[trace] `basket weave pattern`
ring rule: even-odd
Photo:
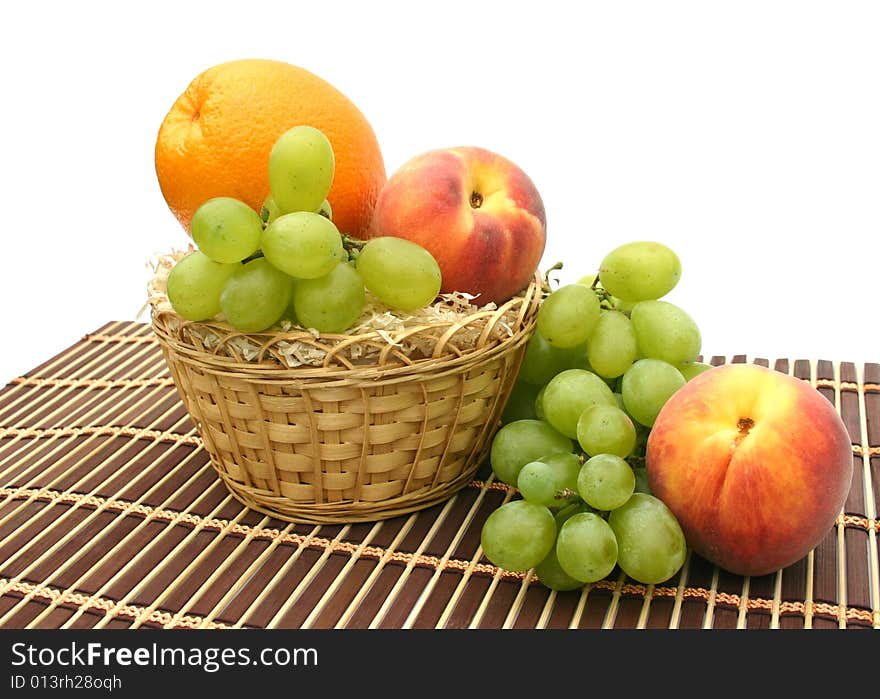
[[[167,309],[153,304],[152,325],[179,393],[202,438],[215,469],[235,497],[254,510],[294,522],[345,523],[383,519],[420,509],[442,501],[468,483],[484,460],[533,328],[542,293],[538,278],[524,292],[502,306],[465,315],[456,321],[410,328],[392,339],[386,334],[318,337],[303,331],[248,336],[249,344],[261,347],[248,362],[230,350],[241,335],[219,323],[210,323],[210,348],[202,340],[206,330],[183,320]],[[279,360],[277,349],[295,343],[321,344],[321,366],[289,367]],[[403,336],[414,351],[400,352]],[[370,358],[366,363],[353,364],[352,355]],[[358,343],[371,351],[351,353]],[[467,347],[457,340],[470,337]]]

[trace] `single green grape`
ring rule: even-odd
[[[324,133],[312,126],[300,125],[292,128],[281,135],[274,144],[269,154],[268,175],[270,193],[281,211],[287,213],[300,211],[317,212],[329,193],[335,170],[335,160],[332,145]]]
[[[580,499],[575,500],[557,510],[554,516],[556,522],[557,530],[570,518],[577,514],[585,512],[594,512],[593,509]]]
[[[558,453],[545,456],[524,465],[517,476],[517,487],[523,499],[552,508],[560,507],[577,495],[578,476],[581,466],[579,457],[573,453]]]
[[[608,522],[618,541],[618,560],[621,570],[634,580],[644,584],[656,584],[668,580],[681,568],[686,558],[687,548],[685,537],[678,521],[669,508],[659,499],[649,494],[639,492],[632,495],[627,502],[610,513]]]
[[[554,376],[564,370],[574,368],[589,369],[587,358],[587,346],[585,342],[570,348],[561,349],[553,346],[541,335],[539,331],[535,330],[529,340],[521,364],[518,379],[542,386],[549,382]]]
[[[547,386],[541,386],[535,398],[534,407],[535,417],[540,420],[544,420],[545,416],[543,406],[543,397],[546,387]]]
[[[666,401],[682,386],[686,383],[684,377],[676,367],[659,359],[645,358],[636,361],[622,377],[621,392],[627,413],[635,420],[643,425],[651,427]]]
[[[541,461],[533,461],[524,465],[519,472],[517,480],[517,488],[524,500],[549,507],[554,505],[554,497],[557,491],[554,479],[554,470],[551,465]]]
[[[640,355],[633,323],[628,316],[618,310],[603,310],[588,341],[587,357],[590,365],[595,373],[604,378],[615,378],[622,375]]]
[[[564,571],[559,563],[555,543],[542,562],[534,567],[534,572],[537,577],[539,582],[549,589],[557,591],[569,591],[578,589],[583,587],[584,583],[574,578]]]
[[[559,287],[543,300],[537,315],[537,330],[552,346],[560,348],[571,348],[587,341],[600,315],[600,306],[598,297],[592,289],[576,283]]]
[[[262,230],[262,221],[258,213],[242,201],[231,197],[216,197],[206,201],[194,212],[191,222],[191,235],[199,250],[216,262],[227,263],[241,262],[259,249]]]
[[[271,327],[280,320],[286,309],[291,297],[293,281],[290,277],[270,264],[266,258],[260,257],[241,265],[238,270],[227,280],[220,297],[221,309],[226,319],[233,327],[241,332],[260,332]]]
[[[586,504],[600,511],[611,511],[621,506],[633,495],[635,487],[635,475],[633,470],[623,458],[610,454],[598,454],[591,457],[581,466],[577,481],[578,492]]]
[[[526,419],[512,422],[502,426],[496,433],[490,446],[490,464],[495,475],[500,481],[516,487],[519,472],[525,464],[551,454],[573,452],[574,446],[572,440],[558,432],[545,421]]]
[[[220,312],[220,297],[224,286],[229,278],[242,266],[238,263],[218,263],[197,250],[187,254],[176,262],[170,271],[166,281],[166,292],[168,299],[176,313],[187,320],[200,321],[211,319]]]
[[[284,312],[282,313],[281,320],[286,320],[295,325],[299,325],[299,322],[297,318],[294,303],[294,294],[291,292],[290,298]],[[293,285],[292,288],[295,288],[297,280],[292,278],[291,279]]]
[[[261,246],[264,256],[276,267],[292,277],[303,279],[313,279],[326,275],[344,259],[345,255],[341,236],[335,225],[327,218],[312,212],[299,211],[280,216],[267,226],[262,235]]]
[[[576,430],[577,440],[584,452],[590,456],[603,453],[612,454],[624,458],[630,455],[635,447],[637,434],[635,426],[631,418],[625,412],[616,405],[597,404],[589,407],[584,410],[578,420]]]
[[[441,287],[441,270],[436,260],[427,249],[411,241],[391,236],[381,236],[369,240],[360,251],[356,264],[366,286],[380,301],[394,309],[407,312],[427,306],[437,297]]]
[[[366,298],[363,281],[352,265],[345,263],[334,265],[329,273],[317,278],[297,279],[293,287],[293,301],[296,317],[302,327],[314,329],[321,333],[341,333],[347,330],[357,321],[364,309]]]
[[[675,252],[667,246],[655,241],[636,241],[619,246],[607,254],[600,265],[599,278],[604,288],[615,297],[628,301],[639,301],[660,298],[670,292],[677,284],[681,275],[681,262]]]
[[[631,312],[631,322],[638,345],[639,352],[642,357],[659,359],[675,365],[694,361],[700,353],[701,345],[701,334],[694,320],[681,308],[667,301],[649,300],[636,303]]]
[[[557,533],[556,552],[558,562],[563,571],[573,578],[584,583],[595,582],[609,575],[617,563],[618,547],[614,533],[605,519],[591,511],[573,515],[564,522]]]
[[[543,561],[553,546],[556,538],[556,523],[549,508],[520,499],[508,501],[492,512],[485,521],[481,530],[481,544],[486,558],[496,566],[511,571],[527,571]]]
[[[546,385],[542,401],[545,420],[562,434],[572,439],[577,439],[577,424],[580,416],[587,407],[596,404],[616,405],[612,390],[601,378],[594,373],[579,369],[569,369],[559,373]]]
[[[505,424],[522,419],[537,419],[536,406],[536,399],[542,387],[522,381],[515,381],[501,416],[501,422]]]

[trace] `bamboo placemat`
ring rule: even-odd
[[[115,321],[86,336],[65,351],[0,390],[0,628],[876,628],[880,628],[878,551],[880,484],[880,365],[814,360],[767,360],[742,356],[710,358],[711,363],[755,361],[809,381],[835,405],[851,433],[855,476],[843,513],[822,543],[803,560],[775,574],[751,579],[730,575],[692,554],[675,578],[658,586],[637,584],[617,574],[575,592],[553,593],[526,575],[499,570],[483,558],[478,539],[483,520],[513,492],[494,480],[487,464],[471,484],[439,506],[385,521],[345,526],[295,525],[245,509],[218,480],[177,394],[148,324]]]

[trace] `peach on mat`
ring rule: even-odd
[[[478,304],[505,301],[527,286],[533,277],[544,251],[546,240],[546,219],[543,201],[533,182],[522,169],[506,158],[483,148],[469,146],[428,151],[409,160],[391,176],[379,194],[370,235],[402,237],[417,243],[431,252],[441,268],[443,282],[441,292],[459,291],[476,295]]]
[[[676,392],[662,408],[647,442],[646,464],[649,487],[675,514],[693,551],[727,571],[742,575],[765,575],[796,562],[817,546],[835,523],[851,486],[854,462],[849,434],[834,406],[809,383],[778,371],[752,364],[732,364],[714,367],[696,376]]]

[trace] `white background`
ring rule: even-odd
[[[563,259],[563,282],[592,271],[609,249],[634,239],[656,239],[674,247],[683,261],[683,279],[668,298],[687,310],[702,327],[704,354],[830,359],[860,363],[880,361],[877,272],[880,262],[880,4],[868,2],[435,2],[241,2],[109,3],[6,3],[0,19],[0,195],[4,264],[0,276],[0,381],[20,375],[110,320],[141,320],[150,257],[188,242],[160,194],[152,161],[156,132],[167,110],[193,77],[212,64],[240,57],[276,58],[303,66],[334,84],[362,108],[380,140],[388,173],[424,149],[476,144],[497,151],[519,164],[536,183],[547,207],[548,243],[542,269]]]

